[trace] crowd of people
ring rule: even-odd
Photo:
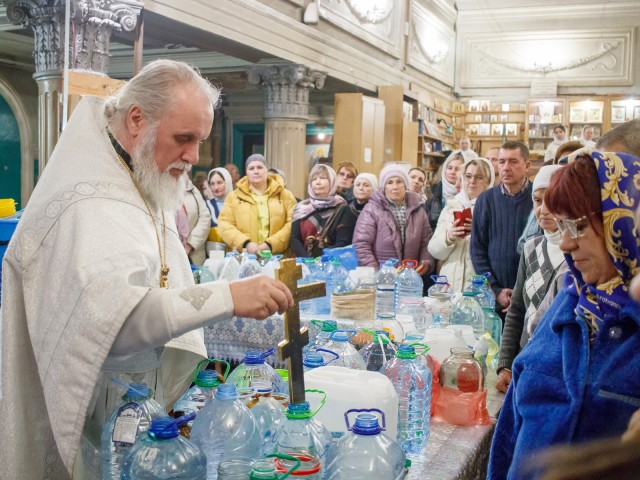
[[[2,373],[0,412],[5,437],[0,460],[10,478],[83,478],[80,439],[101,423],[116,399],[112,378],[133,373],[156,391],[156,397],[169,406],[189,383],[192,366],[207,355],[199,327],[236,316],[262,319],[293,306],[293,297],[284,284],[264,276],[194,285],[189,264],[203,263],[208,240],[239,251],[315,257],[326,247],[354,246],[360,265],[377,268],[389,258],[417,260],[419,274],[443,273],[458,292],[472,273],[486,274],[504,324],[496,388],[507,392],[490,450],[489,479],[533,478],[538,471],[550,470],[566,456],[551,456],[528,465],[531,453],[553,446],[613,438],[601,451],[624,450],[618,438],[637,448],[640,416],[633,414],[640,405],[640,280],[632,281],[640,269],[636,220],[640,199],[640,120],[630,121],[601,136],[594,146],[590,127],[585,126],[580,143],[569,145],[563,125],[556,126],[548,165],[531,177],[528,147],[511,140],[478,156],[465,138],[443,163],[439,181],[426,195],[427,172],[392,162],[376,173],[358,172],[353,163],[316,164],[309,173],[306,199],[299,200],[286,188],[284,175],[259,153],[248,156],[241,171],[234,163],[213,169],[196,188],[187,177],[190,168],[198,162],[198,146],[210,133],[219,91],[184,63],[160,60],[149,64],[110,100],[86,98],[77,106],[30,200],[3,262]],[[579,450],[577,459],[598,455],[592,450]],[[16,406],[30,406],[16,414]]]

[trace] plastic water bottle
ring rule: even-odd
[[[262,268],[257,260],[256,255],[248,253],[245,254],[238,273],[238,278],[245,278],[262,274]]]
[[[256,381],[253,386],[256,390],[256,396],[246,405],[254,416],[263,442],[261,453],[263,454],[272,437],[285,419],[284,412],[284,406],[271,396],[272,386],[267,382]]]
[[[339,358],[331,364],[335,366],[341,366],[353,369],[366,370],[366,366],[362,357],[355,347],[348,341],[358,333],[354,330],[336,330],[329,335],[329,340],[322,348],[332,351],[339,355]]]
[[[313,264],[313,259],[309,258],[302,258],[298,257],[296,260],[296,264],[301,266],[302,272],[302,278],[298,282],[298,286],[302,286],[314,282],[312,276],[308,261]],[[299,302],[300,314],[304,317],[308,317],[314,314],[314,299]]]
[[[197,284],[212,282],[215,280],[214,276],[207,266],[201,266],[191,265],[192,273],[193,273],[194,281]]]
[[[406,455],[396,440],[388,437],[383,431],[386,427],[384,413],[377,409],[367,409],[357,410],[353,409],[346,412],[345,416],[348,432],[331,447],[329,455],[329,463],[327,467],[327,478],[334,480],[360,480],[383,479],[393,480],[403,478],[406,460]],[[350,426],[348,414],[358,412],[352,427]],[[382,427],[379,423],[378,416],[373,411],[382,417]]]
[[[238,255],[237,251],[226,253],[225,258],[220,274],[220,278],[228,281],[232,281],[238,279],[239,269],[240,271],[240,265],[237,259]]]
[[[475,298],[478,294],[477,292],[471,292],[465,291],[462,296],[454,306],[451,316],[450,323],[452,325],[468,325],[472,326],[475,337],[478,338],[484,334],[484,314],[482,309]]]
[[[336,290],[338,286],[344,283],[348,278],[348,271],[343,266],[339,259],[331,259],[329,262],[325,271],[326,291],[326,301],[329,309],[326,313],[330,313],[331,297],[334,293],[338,293]]]
[[[326,344],[329,340],[330,335],[333,331],[337,330],[337,322],[334,320],[311,320],[311,323],[316,326],[320,327],[320,331],[308,344],[303,347],[303,353],[319,348]]]
[[[315,390],[307,390],[307,392],[314,392],[323,394],[324,396],[317,409],[312,412],[308,402],[289,404],[285,414],[286,418],[283,424],[277,431],[269,448],[269,453],[277,453],[297,457],[302,463],[300,469],[296,472],[296,476],[300,476],[304,472],[310,475],[318,473],[317,479],[324,478],[324,469],[326,465],[327,455],[332,438],[330,433],[323,424],[314,417],[326,401],[326,395],[322,392]],[[290,467],[290,463],[284,462],[283,467]],[[304,478],[316,478],[310,476]]]
[[[275,352],[275,348],[265,352],[255,349],[250,349],[245,352],[244,360],[239,366],[235,368],[227,378],[226,383],[236,385],[239,389],[242,388],[252,387],[255,381],[265,381],[271,384],[273,388],[273,392],[282,393],[288,393],[288,390],[283,379],[275,370],[275,369],[265,362],[265,359]]]
[[[178,426],[185,423],[193,418],[193,414],[175,419],[168,417],[161,417],[153,419],[149,431],[139,439],[123,460],[122,475],[122,480],[142,480],[155,479],[160,480],[179,479],[206,480],[207,459],[202,450],[190,441],[179,435]]]
[[[465,291],[475,292],[479,293],[476,298],[481,307],[495,308],[495,297],[487,279],[490,275],[489,271],[483,275],[472,275],[469,281],[465,287]]]
[[[375,276],[376,290],[376,300],[375,311],[376,317],[389,317],[395,315],[395,300],[394,296],[395,280],[397,276],[396,265],[399,259],[391,258],[382,264],[380,269]]]
[[[398,439],[404,452],[408,454],[419,454],[428,440],[430,431],[429,427],[432,391],[432,372],[418,360],[414,345],[403,345],[399,347],[395,358],[382,367],[381,372],[390,379],[399,396],[398,425]]]
[[[222,383],[229,373],[230,367],[229,363],[224,360],[212,359],[205,359],[199,363],[194,372],[193,381],[193,386],[190,387],[175,404],[173,408],[174,412],[181,412],[185,415],[193,412],[196,416],[207,402],[213,398],[216,389]],[[221,380],[216,371],[209,369],[201,370],[204,365],[210,363],[221,363],[226,365],[226,370]],[[189,422],[189,428],[193,422]]]
[[[402,260],[403,271],[396,277],[394,285],[394,305],[396,312],[399,307],[403,299],[418,300],[422,300],[422,295],[423,283],[422,279],[415,269],[418,264],[416,260]]]
[[[323,297],[316,298],[315,308],[314,310],[315,314],[324,315],[330,315],[330,299],[331,291],[329,288],[328,276],[329,256],[323,255],[315,260],[314,281],[326,282],[326,295]]]
[[[502,329],[502,321],[496,312],[494,307],[481,307],[484,315],[484,328],[485,332],[489,333],[496,344],[500,345],[501,341]]]
[[[191,438],[203,451],[207,458],[207,480],[216,480],[218,473],[218,464],[223,460],[246,457],[251,458],[256,458],[260,456],[262,440],[255,418],[248,408],[238,399],[238,393],[235,385],[226,383],[219,386],[215,394],[214,399],[207,403],[196,418],[191,431]]]
[[[139,436],[147,432],[151,424],[152,419],[161,416],[167,416],[164,408],[152,398],[153,392],[144,382],[130,384],[128,389],[122,398],[123,402],[115,410],[105,425],[102,436],[103,479],[119,480],[121,476],[122,459],[135,443]]]
[[[340,356],[335,352],[323,348],[319,348],[308,352],[303,355],[303,370],[304,372],[327,365],[334,361],[339,360]]]
[[[262,273],[270,277],[275,279],[275,271],[280,265],[280,259],[283,255],[273,255],[271,251],[266,250],[261,252],[262,264]]]
[[[434,283],[427,291],[428,296],[432,296],[432,294],[437,293],[450,293],[450,285],[446,276],[442,275],[431,275],[431,278]]]
[[[379,372],[383,365],[395,357],[396,350],[388,335],[388,333],[384,331],[369,332],[366,332],[372,335],[372,341],[359,350],[359,352],[365,362],[366,368],[369,371]]]

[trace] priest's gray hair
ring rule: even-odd
[[[203,77],[197,69],[183,62],[165,59],[160,59],[147,64],[143,69],[117,92],[116,96],[109,99],[106,104],[105,114],[110,128],[114,133],[118,133],[125,125],[127,115],[132,106],[136,105],[140,107],[152,125],[157,125],[171,110],[176,89],[182,86],[188,86],[204,95],[215,109],[219,100],[220,90]]]

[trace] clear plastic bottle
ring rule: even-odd
[[[450,285],[446,276],[442,275],[431,275],[430,279],[431,278],[434,283],[427,291],[428,296],[432,296],[432,294],[437,293],[450,293]]]
[[[394,285],[394,305],[396,312],[399,307],[403,299],[422,300],[423,283],[422,279],[415,269],[417,268],[418,262],[414,260],[402,260],[403,271],[396,277]]]
[[[240,278],[245,278],[262,274],[262,268],[257,260],[256,255],[248,253],[244,255],[244,259],[240,265],[238,276]]]
[[[469,281],[465,286],[465,291],[475,292],[479,293],[476,298],[481,307],[495,308],[495,297],[491,288],[488,283],[488,276],[490,276],[489,271],[483,275],[472,275],[469,280]]]
[[[396,266],[399,259],[391,258],[381,264],[380,269],[375,276],[376,290],[376,302],[375,311],[376,317],[388,317],[395,315],[395,299],[394,295],[395,281],[397,275]]]
[[[218,466],[221,460],[227,460],[237,458],[256,458],[260,456],[262,445],[262,438],[255,418],[248,408],[238,399],[238,393],[235,385],[226,383],[219,386],[215,394],[214,399],[207,403],[195,420],[191,432],[191,438],[203,451],[207,457],[207,480],[217,480]]]
[[[122,459],[141,435],[146,433],[150,426],[153,418],[167,415],[165,410],[158,402],[153,399],[153,392],[144,382],[130,384],[128,389],[122,398],[123,402],[115,410],[105,425],[102,435],[103,480],[119,480],[121,476]]]
[[[364,409],[360,410],[349,410],[345,413],[348,432],[331,447],[329,455],[329,463],[327,467],[327,478],[334,480],[360,480],[383,479],[394,480],[403,478],[406,460],[406,455],[396,440],[388,437],[383,431],[385,427],[384,413],[377,409]],[[357,412],[353,426],[349,426],[348,413]],[[382,426],[379,425],[378,415],[369,412],[377,412],[382,417]]]
[[[494,307],[481,307],[484,315],[484,326],[485,332],[489,333],[493,339],[494,342],[500,345],[502,332],[502,320],[495,311]]]
[[[220,278],[228,281],[232,281],[238,279],[240,265],[237,258],[238,256],[237,250],[232,252],[226,253],[224,262],[220,274]]]
[[[315,313],[321,315],[330,315],[330,299],[332,291],[329,284],[328,271],[330,263],[329,255],[322,255],[321,257],[317,258],[315,262],[314,281],[326,282],[326,295],[316,299],[315,309]]]
[[[309,351],[303,355],[303,368],[304,372],[320,367],[325,366],[334,361],[339,360],[339,355],[335,352],[322,348],[318,348],[312,351]]]
[[[451,316],[450,324],[455,325],[469,325],[473,327],[473,331],[476,338],[480,337],[484,332],[484,314],[482,309],[476,300],[477,292],[469,292],[465,291],[462,296],[454,306]]]
[[[303,278],[299,281],[299,285],[307,284],[319,281],[317,277],[317,268],[315,260],[312,258],[304,258],[302,261],[302,268]],[[300,302],[300,314],[309,316],[318,313],[318,306],[322,299],[321,297]],[[298,264],[298,259],[295,260]]]
[[[334,293],[338,293],[337,288],[348,280],[348,271],[343,267],[341,262],[337,259],[330,260],[325,272],[326,284],[326,300],[330,310],[325,313],[330,314],[331,297]]]
[[[374,332],[368,331],[367,333],[372,334],[372,341],[359,350],[359,352],[365,362],[366,368],[369,371],[379,372],[383,365],[395,357],[396,350],[388,335],[388,333],[384,331],[378,331]]]
[[[122,480],[169,480],[177,479],[206,480],[207,458],[200,448],[179,434],[178,426],[191,419],[192,415],[175,419],[168,417],[160,417],[153,419],[148,432],[140,438],[127,454],[123,461]]]
[[[197,415],[207,402],[213,398],[216,389],[222,383],[229,373],[230,367],[229,363],[224,360],[212,359],[205,359],[199,363],[195,370],[192,380],[193,384],[174,405],[173,412],[180,412],[184,415],[188,414],[192,412]],[[226,370],[221,380],[216,371],[209,369],[201,370],[206,363],[221,363],[226,365]],[[188,425],[190,428],[192,422]]]
[[[413,345],[401,345],[396,354],[396,358],[387,363],[380,371],[391,380],[399,396],[398,425],[398,439],[404,452],[408,454],[419,454],[428,441],[430,432],[429,427],[432,393],[432,372],[419,361]]]
[[[273,391],[279,393],[288,393],[288,390],[283,379],[275,370],[275,369],[265,362],[266,358],[275,352],[275,348],[265,352],[255,349],[250,349],[245,352],[244,360],[239,366],[235,368],[227,378],[226,383],[235,385],[239,388],[243,388],[252,387],[254,381],[265,381],[271,383],[273,387]]]
[[[261,259],[262,269],[262,273],[272,278],[275,278],[275,269],[279,268],[281,255],[273,255],[271,251],[265,250],[260,253]]]
[[[271,396],[272,386],[269,382],[256,381],[253,386],[256,390],[256,395],[247,405],[254,416],[263,441],[261,454],[265,454],[264,450],[271,441],[272,437],[285,419],[284,412],[284,406]]]
[[[337,329],[337,322],[334,320],[311,320],[311,323],[316,326],[320,327],[320,331],[308,344],[303,347],[303,353],[316,349],[323,346],[329,341],[329,337],[331,333]]]
[[[427,328],[427,317],[423,299],[412,298],[402,298],[398,307],[396,315],[396,318],[403,326],[406,320],[409,324],[413,326],[413,330],[424,333]],[[405,329],[404,325],[403,328],[407,331],[411,331]]]
[[[192,273],[194,278],[194,282],[197,284],[212,282],[215,280],[214,276],[211,272],[207,266],[201,266],[191,265]]]
[[[330,334],[329,340],[322,348],[335,352],[340,357],[331,364],[334,366],[341,366],[354,369],[362,370],[366,370],[366,366],[362,357],[354,346],[348,341],[358,333],[354,330],[336,330]]]

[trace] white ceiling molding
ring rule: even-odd
[[[319,9],[320,17],[355,36],[360,38],[396,58],[400,58],[402,53],[402,36],[406,2],[393,0],[322,0]]]
[[[548,78],[557,80],[559,86],[628,86],[633,84],[634,34],[634,27],[623,28],[527,32],[467,34],[462,35],[459,49],[460,67],[460,88],[527,87],[533,78]]]
[[[456,7],[456,0],[413,0],[413,4],[419,5],[439,18],[446,24],[453,28],[455,24],[458,14]]]
[[[413,0],[412,7],[411,29],[409,35],[408,53],[407,64],[437,79],[449,86],[453,86],[454,71],[455,32],[425,8],[418,1]]]

